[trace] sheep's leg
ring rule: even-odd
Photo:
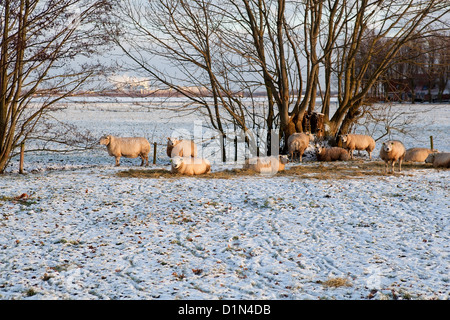
[[[141,165],[144,165],[144,159],[145,161],[145,166],[148,166],[149,164],[149,160],[148,155],[144,155],[143,160]]]
[[[401,167],[402,161],[403,160],[399,159],[399,172],[401,172]]]
[[[392,162],[391,166],[391,170],[394,175],[395,171],[395,162],[397,161],[393,160],[392,160],[391,164]]]
[[[115,157],[115,166],[120,166],[120,156],[116,156],[118,157]]]

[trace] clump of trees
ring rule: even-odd
[[[238,96],[254,97],[256,92],[265,91],[267,98],[264,114],[269,145],[272,131],[279,133],[281,146],[291,133],[305,130],[302,125],[305,115],[314,111],[321,112],[332,136],[347,132],[366,104],[368,93],[381,77],[396,62],[396,58],[405,45],[426,37],[437,30],[447,30],[449,9],[447,0],[304,0],[300,1],[268,0],[217,1],[213,0],[158,0],[154,1],[122,1],[117,19],[118,27],[114,32],[116,42],[133,61],[133,66],[162,86],[173,89],[200,106],[209,117],[211,126],[225,135],[225,124],[230,123],[245,131],[252,127],[250,112],[252,104],[244,105]],[[199,87],[209,92],[209,98],[189,93],[183,87]],[[333,111],[331,99],[333,89],[337,91],[337,107]],[[317,96],[322,102],[316,106]]]

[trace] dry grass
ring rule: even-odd
[[[333,287],[331,288],[346,287],[351,287],[352,285],[350,281],[347,279],[338,277],[336,278],[331,278],[325,281],[319,281],[323,286],[328,288]]]
[[[384,172],[384,162],[380,161],[374,161],[355,160],[346,162],[306,162],[302,164],[293,164],[285,170],[277,173],[275,176],[285,176],[299,178],[316,179],[320,180],[362,178],[366,176],[387,176]],[[167,170],[163,169],[130,169],[125,171],[121,171],[116,174],[120,177],[137,178],[171,178],[183,176],[179,174],[174,174]],[[251,170],[234,168],[236,169],[217,171],[207,174],[193,176],[196,178],[221,179],[227,179],[244,176],[267,177]],[[403,163],[401,175],[408,175],[413,171],[418,169],[435,170],[431,164],[419,163]],[[395,166],[396,175],[398,175],[398,166]],[[447,169],[438,169],[441,170],[449,170]],[[392,173],[387,174],[392,176]]]

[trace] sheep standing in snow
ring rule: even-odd
[[[371,154],[375,147],[375,140],[371,137],[367,135],[355,134],[346,134],[341,136],[341,140],[342,142],[343,148],[348,150],[351,159],[353,159],[353,154],[354,150],[366,150],[368,153],[370,159],[372,159]]]
[[[316,152],[317,160],[320,161],[345,161],[349,160],[350,157],[348,151],[343,148],[338,147],[334,147],[326,148],[319,145],[316,145]]]
[[[190,157],[197,157],[197,147],[195,143],[193,141],[189,140],[180,140],[173,138],[166,138],[168,139],[167,146],[167,155],[171,158],[175,156],[186,157],[192,156]]]
[[[271,174],[275,174],[279,171],[285,170],[285,165],[288,161],[287,155],[279,155],[278,157],[274,156],[262,157],[257,157],[251,158],[246,160],[243,168],[246,169],[255,171],[261,173]]]
[[[314,141],[314,137],[311,133],[307,132],[308,133],[294,133],[288,137],[288,151],[292,162],[293,160],[294,162],[294,154],[298,155],[298,158],[301,163],[302,161],[302,157],[304,152],[307,148],[309,145],[310,141]]]
[[[424,162],[429,155],[429,154],[437,152],[437,150],[426,148],[411,148],[406,150],[406,152],[404,160],[406,162]]]
[[[444,153],[433,153],[429,154],[425,161],[425,163],[432,163],[435,168],[441,167],[444,168],[450,168],[450,153],[446,153],[442,152]]]
[[[174,156],[171,161],[171,172],[180,174],[189,175],[198,175],[208,173],[211,171],[211,166],[210,162],[206,159],[202,158],[186,157]]]
[[[380,157],[385,163],[385,174],[387,171],[388,163],[391,163],[392,173],[394,173],[394,168],[395,162],[399,161],[399,172],[401,172],[401,164],[406,154],[406,150],[402,142],[395,140],[391,140],[389,141],[383,142],[380,152]]]
[[[115,165],[120,167],[120,160],[121,156],[128,158],[136,158],[140,156],[142,160],[141,165],[148,165],[148,155],[150,151],[150,144],[146,138],[140,137],[117,137],[110,135],[101,137],[99,144],[107,146],[106,147],[109,155],[115,157]]]

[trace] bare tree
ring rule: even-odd
[[[424,38],[431,29],[448,28],[448,22],[443,21],[450,11],[447,1],[438,0],[422,1],[409,0],[393,1],[364,1],[346,1],[350,10],[345,16],[343,38],[338,40],[336,50],[337,56],[336,73],[338,81],[338,92],[339,106],[330,120],[331,133],[336,134],[347,132],[351,124],[358,115],[366,97],[371,88],[390,66],[402,47],[419,35]],[[363,43],[366,44],[364,60],[360,59],[361,64],[357,65],[357,57]],[[378,62],[373,70],[368,71],[374,58],[378,58]]]
[[[392,64],[400,51],[406,44],[436,28],[449,29],[443,20],[449,12],[446,0],[307,0],[299,1],[269,0],[188,1],[182,0],[132,1],[122,1],[123,8],[118,18],[123,21],[125,34],[116,31],[118,44],[140,70],[159,83],[182,94],[208,114],[212,126],[224,135],[227,123],[232,123],[245,131],[250,127],[246,116],[251,112],[234,93],[242,92],[250,96],[259,88],[264,88],[267,97],[266,127],[269,133],[277,127],[284,143],[290,134],[297,131],[303,131],[302,122],[307,112],[315,112],[317,95],[322,96],[322,111],[329,122],[331,135],[347,132],[352,124],[359,116],[370,91],[380,80]],[[332,115],[330,105],[333,76],[336,80],[338,95],[338,106]],[[207,99],[182,88],[186,86],[203,88],[212,99]],[[323,92],[319,79],[322,71],[325,76],[325,86]],[[161,67],[161,61],[172,68]]]
[[[40,1],[36,0],[16,0],[0,2],[0,117],[0,173],[4,171],[14,150],[32,134],[39,122],[55,103],[80,88],[99,70],[94,63],[87,62],[106,40],[100,30],[101,23],[107,16],[107,11],[111,9],[111,1],[61,0]],[[84,61],[74,59],[84,57]]]

